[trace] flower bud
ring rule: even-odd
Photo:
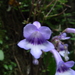
[[[64,31],[64,32],[69,33],[75,33],[75,28],[66,28]]]
[[[40,62],[36,59],[34,59],[33,62],[34,65],[38,65],[39,63]]]

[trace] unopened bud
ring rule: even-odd
[[[64,31],[64,32],[69,33],[75,33],[75,28],[66,28]]]
[[[34,65],[38,65],[39,63],[40,62],[36,59],[34,59],[33,62]]]

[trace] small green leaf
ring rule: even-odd
[[[10,39],[7,37],[9,36],[4,37],[6,38],[6,40]]]
[[[13,69],[12,65],[8,65],[9,69],[12,70]]]
[[[4,65],[4,67],[7,71],[8,69],[8,65]]]
[[[46,72],[46,70],[42,70],[42,72]]]
[[[9,46],[7,45],[4,46],[7,48],[9,48]]]
[[[3,44],[3,42],[4,41],[0,40],[0,44]]]
[[[0,60],[3,60],[4,58],[4,53],[1,49],[0,51]]]
[[[12,62],[11,61],[11,66],[12,64],[15,68],[17,66],[16,63]]]
[[[71,38],[71,40],[75,40],[75,38]]]

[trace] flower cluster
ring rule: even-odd
[[[47,41],[50,39],[52,32],[50,28],[45,26],[41,26],[41,24],[37,21],[33,22],[32,24],[30,23],[26,25],[23,29],[23,35],[25,39],[21,40],[17,45],[21,48],[25,49],[26,50],[30,50],[30,52],[33,57],[34,58],[33,63],[34,64],[38,65],[39,63],[38,59],[40,58],[43,52],[51,52],[53,54],[56,61],[56,66],[57,66],[55,75],[75,75],[75,71],[70,68],[74,65],[74,61],[68,61],[69,59],[68,55],[70,52],[68,50],[68,44],[63,43],[62,40],[66,40],[71,38],[69,37],[67,37],[67,33],[75,33],[75,29],[73,28],[67,28],[61,33],[57,36],[54,36],[51,41],[52,42]],[[66,61],[65,63],[62,59],[63,56]]]
[[[68,35],[65,33],[61,33],[60,35],[56,36],[55,35],[52,39],[52,43],[53,42],[56,49],[59,53],[62,57],[63,56],[66,61],[70,60],[69,59],[68,55],[69,53],[68,48],[68,44],[64,44],[62,41],[62,40],[66,40],[71,38],[66,36]]]

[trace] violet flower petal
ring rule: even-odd
[[[71,38],[69,37],[64,37],[66,38],[61,38],[61,40],[66,40]]]
[[[67,55],[71,52],[67,51],[67,53],[64,49],[64,51],[59,51],[59,54],[64,57],[64,58],[67,62],[69,60],[69,56]]]
[[[32,33],[38,30],[37,27],[32,24],[28,24],[24,27],[23,31],[23,35],[25,38],[29,37]]]
[[[34,25],[39,29],[41,26],[41,25],[38,21],[34,21],[33,24]]]
[[[42,53],[42,51],[46,52],[50,51],[49,46],[51,45],[47,45],[50,43],[43,43],[45,44],[36,45],[30,44],[29,46],[31,47],[31,51],[30,52],[34,57],[35,58],[37,59],[40,58],[40,57]],[[54,47],[53,45],[53,47],[52,50]]]
[[[64,63],[67,67],[71,67],[70,68],[74,66],[74,61],[69,61]]]
[[[75,71],[71,69],[69,70],[71,70],[71,74],[74,75],[75,75]]]
[[[52,43],[48,42],[48,41],[42,44],[36,45],[35,43],[35,45],[30,43],[26,41],[26,39],[22,40],[17,44],[20,48],[26,49],[24,50],[29,50],[30,48],[30,52],[34,57],[35,58],[37,59],[40,58],[41,54],[42,54],[42,51],[47,52],[54,49],[54,45]]]
[[[59,51],[59,54],[64,57],[65,55],[64,56],[65,51],[66,50],[62,51]]]
[[[58,66],[57,65],[58,69],[57,67],[57,72],[55,72],[60,74],[58,75],[73,75],[73,70],[71,68],[74,64],[74,62],[73,61],[70,61],[66,62],[60,62]]]
[[[68,35],[65,33],[60,34],[58,37],[60,40],[66,40],[71,38],[66,36]]]
[[[40,33],[46,38],[44,39],[49,39],[52,33],[52,32],[49,27],[43,26],[39,28]]]
[[[45,47],[42,47],[41,45],[42,51],[47,52],[54,49],[55,48],[53,44],[50,42],[48,41],[42,45]]]
[[[70,67],[72,67],[73,64],[73,61],[71,62],[70,63],[68,62],[69,63],[68,65],[65,65],[65,62],[62,63],[59,63],[59,65],[58,65],[59,67],[58,67],[55,75],[75,75],[74,73],[75,73],[75,71],[73,70]],[[70,63],[72,63],[72,65],[71,66],[69,66]],[[67,63],[66,64],[67,64]],[[60,66],[59,65],[60,65]]]
[[[34,44],[41,44],[45,42],[46,40],[42,34],[40,32],[36,31],[37,32],[34,32],[26,39],[29,43]]]
[[[60,35],[66,37],[68,35],[65,33],[63,33]]]
[[[24,39],[20,41],[17,45],[21,48],[25,49],[26,50],[30,49],[28,45],[28,42],[26,42],[26,39]]]
[[[42,56],[42,52],[37,46],[33,46],[35,47],[31,48],[30,52],[34,57],[36,59],[40,58],[41,54]]]
[[[56,72],[55,75],[75,75],[75,71],[71,69],[70,69],[67,71],[63,72],[59,73],[61,72]]]

